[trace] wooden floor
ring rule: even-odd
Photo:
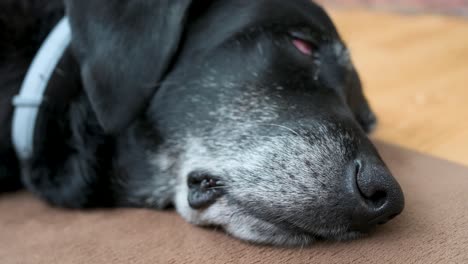
[[[365,91],[374,109],[379,117],[380,124],[373,137],[392,143],[468,165],[468,19],[435,16],[403,15],[355,10],[353,11],[329,10],[339,29],[350,48],[356,65],[365,84]]]

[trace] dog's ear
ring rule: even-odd
[[[348,89],[347,94],[347,100],[350,107],[356,119],[366,133],[371,133],[375,128],[377,124],[377,119],[375,115],[371,109],[367,100],[363,93],[362,86],[360,79],[356,71],[352,70],[348,76],[347,85]]]
[[[154,1],[140,0],[114,0],[110,1],[88,0],[65,0],[67,14],[69,18],[72,34],[72,49],[81,67],[81,73],[84,89],[88,96],[99,121],[107,133],[114,133],[124,128],[136,118],[143,110],[154,93],[169,67],[179,47],[191,0],[158,0]]]

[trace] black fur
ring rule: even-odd
[[[0,2],[0,110],[0,123],[2,128],[0,130],[0,191],[10,191],[15,190],[21,187],[21,183],[19,177],[19,165],[11,144],[10,127],[12,113],[11,98],[17,93],[19,86],[32,59],[38,48],[48,34],[51,29],[64,14],[62,0],[5,0]]]
[[[384,222],[403,210],[403,198],[400,188],[388,171],[365,134],[371,130],[376,121],[362,92],[361,84],[343,43],[331,20],[322,9],[306,0],[275,1],[149,1],[143,0],[121,1],[66,0],[64,4],[57,0],[10,1],[0,2],[0,186],[0,192],[18,189],[21,185],[53,205],[71,208],[111,207],[122,206],[162,208],[175,204],[183,217],[187,198],[193,210],[204,210],[224,198],[232,208],[242,207],[237,213],[255,217],[259,234],[271,236],[257,220],[269,222],[286,233],[288,238],[246,237],[218,219],[186,219],[194,223],[223,225],[228,231],[241,238],[277,244],[304,243],[317,236],[343,238],[355,236],[354,229],[363,230],[378,220]],[[64,12],[69,16],[73,36],[72,43],[57,71],[66,73],[54,79],[57,85],[72,91],[64,103],[53,103],[62,98],[52,98],[43,105],[36,133],[33,157],[20,165],[11,145],[11,99],[18,91],[25,73],[36,51],[48,33]],[[226,167],[214,162],[222,158],[228,162],[241,160],[250,154],[259,160],[269,160],[258,172],[249,167]],[[302,55],[290,40],[298,33],[312,46],[313,56]],[[192,164],[191,138],[204,141],[201,163]],[[269,153],[278,147],[272,140],[285,137],[289,141],[278,153]],[[319,198],[331,197],[320,205],[317,199],[302,206],[309,193]],[[303,152],[293,149],[300,138],[311,148]],[[386,209],[382,212],[367,204],[379,203],[387,198]],[[177,196],[186,186],[190,196],[177,202]],[[267,189],[280,192],[283,197],[261,193]],[[257,146],[262,144],[267,148],[259,152]],[[271,218],[286,219],[274,223]],[[304,213],[297,213],[305,208],[311,209]],[[287,206],[278,202],[291,201]]]

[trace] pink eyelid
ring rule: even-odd
[[[292,40],[294,46],[302,53],[309,56],[312,55],[313,51],[313,49],[312,44],[311,44],[306,41],[299,39],[296,38]]]

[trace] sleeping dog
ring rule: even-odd
[[[221,1],[159,0],[103,1],[83,0],[8,0],[1,3],[0,76],[0,190],[5,191],[24,187],[52,205],[69,208],[120,207],[140,207],[162,209],[173,206],[184,219],[196,225],[221,227],[232,236],[251,242],[281,245],[303,245],[319,239],[345,239],[356,238],[399,214],[405,205],[402,191],[366,135],[374,127],[376,120],[363,94],[359,78],[346,47],[325,10],[307,0],[225,0]],[[54,26],[65,15],[71,34],[70,40],[48,79],[43,99],[34,105],[11,104],[19,90],[34,55]],[[35,125],[23,131],[32,134],[31,153],[23,157],[13,145],[13,115],[23,107],[36,107]]]

